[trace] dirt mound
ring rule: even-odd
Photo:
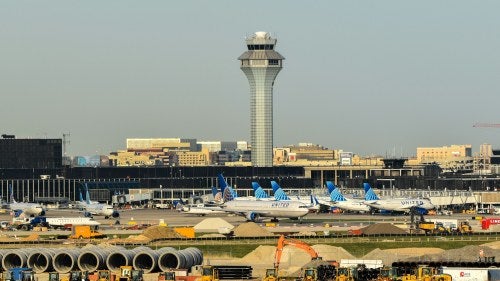
[[[378,224],[373,224],[363,228],[361,228],[361,232],[364,234],[368,235],[379,234],[406,234],[408,233],[404,230],[392,224],[388,223],[376,223]]]
[[[339,261],[342,259],[355,259],[355,257],[351,254],[341,247],[337,247],[329,245],[324,245],[320,244],[318,245],[313,245],[312,247],[324,261]]]
[[[376,248],[361,258],[367,260],[382,260],[383,264],[389,265],[393,263],[393,262],[411,259],[412,260],[421,260],[424,255],[438,255],[445,251],[439,248],[403,248],[380,250],[382,249]]]
[[[484,246],[473,245],[469,245],[462,248],[456,249],[452,249],[444,251],[439,254],[427,254],[422,256],[419,260],[428,261],[455,261],[474,262],[478,260],[480,255],[480,250],[484,250],[484,256],[489,257],[498,255],[498,251],[499,250]],[[407,259],[405,260],[412,261],[416,259]]]
[[[234,236],[241,237],[263,237],[274,236],[274,234],[268,231],[262,227],[253,222],[248,222],[241,224],[233,229],[234,235]]]
[[[21,238],[20,240],[23,241],[38,241],[40,237],[38,234],[34,233],[26,237]]]
[[[480,245],[483,246],[488,247],[494,249],[500,250],[500,241],[494,241],[496,242],[492,242]]]
[[[166,226],[162,226],[156,225],[158,226],[152,226],[147,228],[142,234],[142,236],[144,236],[152,240],[156,239],[167,238],[178,238],[182,237],[179,233],[175,232],[172,228]]]
[[[218,232],[220,228],[225,228],[229,229],[229,230],[234,228],[234,226],[223,219],[221,218],[207,218],[195,225],[194,228],[196,232]]]

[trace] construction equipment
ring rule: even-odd
[[[68,237],[71,239],[85,239],[98,238],[102,238],[106,236],[102,233],[98,232],[96,226],[86,225],[73,225],[72,228],[72,234]]]
[[[266,271],[266,275],[263,279],[263,281],[276,281],[279,277],[279,267],[283,250],[286,245],[293,246],[304,250],[311,256],[311,260],[321,259],[318,255],[318,253],[306,243],[302,241],[295,239],[291,238],[287,238],[283,235],[281,235],[278,240],[277,247],[276,247],[274,263],[274,268],[268,269]],[[304,280],[313,281],[317,280],[317,272],[315,268],[309,268],[304,271]]]
[[[442,281],[452,281],[452,278],[450,274],[442,274],[438,273],[436,268],[423,265],[422,265],[417,268],[416,269],[415,274],[406,274],[402,276],[400,280],[398,276],[396,280],[407,281],[429,281],[433,280]]]
[[[343,267],[339,268],[337,268],[336,274],[335,281],[354,281],[353,272],[353,268]]]
[[[32,269],[30,268],[12,268],[2,274],[2,279],[0,280],[13,281],[34,281],[35,279],[34,273]]]
[[[380,273],[376,280],[377,281],[390,281],[397,280],[397,277],[401,275],[398,267],[383,267],[380,269]]]
[[[205,265],[203,266],[202,267],[202,272],[201,281],[219,281],[219,275],[218,270],[214,267],[210,265]]]
[[[469,234],[473,232],[472,229],[472,228],[469,223],[470,222],[465,221],[461,221],[457,228],[457,231],[462,234]]]
[[[144,271],[142,270],[134,270],[132,266],[121,266],[119,275],[114,279],[117,281],[143,281],[143,275]]]
[[[158,281],[175,281],[175,272],[173,271],[168,271],[166,272],[161,272],[158,277]]]
[[[418,223],[418,227],[419,229],[424,231],[427,234],[448,234],[451,232],[445,227],[444,227],[443,223],[439,222],[433,223],[435,222],[424,222],[426,221]]]

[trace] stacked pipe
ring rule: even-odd
[[[135,255],[133,261],[133,265],[134,269],[138,270],[142,270],[146,273],[151,273],[158,272],[159,269],[158,264],[159,257],[163,254],[167,252],[176,249],[169,247],[165,247],[157,250],[153,250],[149,248],[144,249]]]
[[[124,247],[114,246],[107,247],[93,246],[94,245],[82,248],[82,251],[78,258],[78,266],[81,271],[85,271],[92,272],[99,270],[105,269],[107,267],[106,263],[107,259],[111,253],[118,251],[123,251]]]
[[[57,253],[57,249],[43,248],[37,248],[32,251],[28,257],[27,264],[28,267],[32,268],[35,273],[40,273],[54,270],[53,269],[53,263],[52,263],[54,255]]]
[[[62,273],[68,273],[78,269],[78,259],[83,249],[75,248],[73,249],[62,249],[57,251],[53,258],[53,267],[57,272]]]
[[[162,271],[166,271],[172,268],[190,268],[195,265],[200,265],[203,261],[203,255],[201,251],[197,248],[190,247],[183,250],[178,251],[172,248],[163,248],[166,249],[159,257],[158,262],[159,267]]]
[[[132,249],[128,249],[118,246],[111,246],[107,247],[97,246],[88,246],[83,248],[33,248],[0,250],[0,257],[2,264],[3,270],[7,270],[17,267],[32,267],[35,273],[39,273],[51,271],[56,271],[62,274],[77,270],[93,272],[97,270],[106,269],[113,271],[119,271],[121,266],[131,265],[136,269],[142,270],[146,273],[158,272],[159,270],[166,271],[172,268],[183,268],[187,269],[193,266],[202,264],[203,260],[203,253],[197,248],[192,247],[181,250],[177,250],[170,247],[166,247],[155,250],[143,246]]]
[[[107,258],[106,263],[108,269],[114,272],[119,272],[120,270],[120,266],[126,266],[133,265],[133,260],[136,255],[140,252],[150,248],[142,246],[133,249],[129,249],[117,250],[110,253]]]
[[[17,268],[24,267],[27,265],[27,260],[30,253],[33,249],[29,248],[26,248],[22,249],[11,249],[7,251],[3,254],[2,263],[3,269],[7,271],[8,270],[13,268]]]

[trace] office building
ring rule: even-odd
[[[40,168],[44,169],[51,168],[62,168],[62,139],[17,139],[13,136],[8,136],[4,135],[0,140],[0,168]]]

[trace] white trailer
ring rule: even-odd
[[[465,268],[445,267],[441,267],[442,273],[449,274],[452,276],[452,280],[455,281],[490,281],[488,277],[488,273],[489,269],[487,268]]]

